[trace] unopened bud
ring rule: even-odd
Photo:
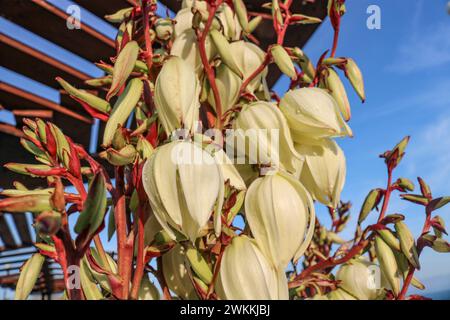
[[[284,48],[280,45],[275,45],[271,47],[271,54],[275,62],[281,71],[293,80],[297,80],[297,76],[295,68],[291,58]]]
[[[345,65],[346,74],[351,84],[358,95],[363,102],[364,102],[366,98],[365,94],[363,76],[360,69],[359,68],[353,59],[349,58],[348,60],[347,58],[347,62]]]

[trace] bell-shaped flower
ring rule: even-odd
[[[171,55],[179,57],[192,66],[197,74],[201,73],[203,69],[203,65],[201,59],[199,48],[197,42],[197,38],[194,29],[189,29],[184,32],[178,35],[173,42],[170,53]],[[215,49],[211,42],[209,35],[205,42],[206,51],[209,61],[213,58],[215,54]]]
[[[383,287],[387,284],[381,271],[379,266],[376,264],[366,260],[363,257],[358,259],[353,259],[341,266],[336,275],[336,280],[339,280],[339,287],[345,290],[357,299],[364,300],[375,300],[383,291]]]
[[[199,117],[199,109],[200,105],[199,101],[200,85],[194,70],[190,64],[178,57],[171,57],[166,61],[159,74],[156,81],[154,99],[159,119],[169,137],[176,129],[185,128],[190,131],[194,132],[198,123]]]
[[[240,70],[242,71],[244,80],[251,76],[261,65],[265,58],[265,52],[260,49],[259,47],[252,43],[244,41],[237,41],[230,44],[231,49],[235,60]],[[251,93],[252,93],[260,88],[264,78],[267,76],[268,70],[267,68],[253,79],[249,84],[246,89]]]
[[[269,260],[267,259],[254,240],[244,236],[239,236],[232,239],[231,243],[226,248],[223,254],[218,275],[215,285],[217,293],[220,299],[227,300],[288,300],[288,293],[287,280],[283,270],[276,270]]]
[[[280,270],[284,270],[292,259],[297,260],[302,256],[313,236],[315,221],[315,212],[312,198],[300,182],[288,174],[277,172],[277,173],[256,179],[250,186],[247,192],[245,202],[245,215],[253,235],[260,248],[265,252],[266,256],[270,257],[274,265]]]
[[[298,144],[294,145],[297,151],[304,159],[302,170],[300,176],[300,180],[313,197],[316,200],[327,206],[336,208],[339,203],[342,190],[344,186],[346,175],[346,161],[344,153],[334,140],[327,139],[322,139],[318,145]]]
[[[352,136],[352,132],[350,128],[344,120],[340,112],[337,104],[333,97],[324,90],[317,88],[303,88],[288,91],[280,102],[280,108],[287,119],[293,136],[294,141],[301,141],[304,137],[317,139],[329,137],[344,136]]]
[[[280,110],[274,104],[263,101],[258,101],[243,107],[233,125],[235,141],[233,140],[237,156],[241,159],[245,158],[248,164],[259,164],[276,168],[283,167],[290,172],[295,171],[295,161],[301,158],[295,150],[287,122]],[[242,161],[238,159],[237,163],[242,164]],[[227,138],[227,142],[232,140]]]
[[[145,164],[143,170],[143,179],[144,187],[155,215],[161,225],[174,240],[176,236],[175,230],[183,234],[193,241],[202,234],[202,230],[208,227],[208,223],[214,211],[214,228],[217,236],[220,232],[221,223],[220,216],[223,201],[224,183],[221,169],[212,156],[195,143],[180,141],[175,141],[157,148],[151,158]]]
[[[182,299],[187,300],[198,300],[198,296],[197,294],[186,267],[188,263],[185,250],[183,246],[179,244],[177,244],[169,251],[162,256],[163,275],[169,289]]]

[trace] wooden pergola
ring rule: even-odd
[[[77,142],[89,148],[91,131],[93,120],[80,105],[68,97],[55,80],[58,75],[76,86],[86,88],[84,81],[91,76],[53,57],[51,52],[45,52],[22,41],[13,34],[7,34],[0,30],[0,66],[20,74],[60,92],[60,103],[56,103],[27,90],[19,85],[0,81],[0,107],[12,111],[17,123],[16,127],[3,123],[0,118],[0,188],[9,188],[13,181],[19,181],[30,187],[37,186],[41,181],[15,174],[5,169],[2,165],[8,162],[33,163],[35,159],[23,149],[19,143],[23,118],[43,117],[53,122]],[[102,60],[106,61],[115,53],[114,40],[104,35],[93,26],[81,22],[81,29],[68,29],[66,25],[67,13],[45,0],[9,0],[0,2],[0,15],[9,21],[93,63]],[[19,268],[35,250],[33,246],[33,235],[26,214],[12,214],[12,225],[5,218],[8,213],[0,213],[0,239],[3,244],[0,248],[0,286],[14,288],[19,275]],[[135,0],[71,0],[75,3],[102,19],[106,15],[133,4]],[[46,261],[41,277],[34,289],[48,295],[63,290],[60,269],[51,261]],[[326,0],[294,0],[293,11],[323,19],[326,15]],[[290,28],[286,36],[285,45],[303,47],[319,25],[300,25]],[[264,20],[254,34],[264,48],[276,41],[270,21]],[[260,7],[268,0],[246,0],[249,10],[256,12],[268,12]],[[277,67],[271,67],[268,80],[271,87],[281,75]],[[166,0],[161,2],[173,11],[179,10],[182,0]]]

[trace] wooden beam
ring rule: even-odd
[[[9,0],[7,1],[0,1],[0,11],[2,16],[7,19],[54,43],[63,48],[90,61],[98,61],[102,59],[107,59],[115,54],[114,45],[114,41],[105,36],[86,24],[81,23],[81,29],[68,29],[66,22],[68,14],[61,10],[52,6],[48,2],[41,0]],[[108,2],[103,2],[106,6]]]
[[[30,101],[41,106],[46,107],[52,110],[65,114],[83,122],[91,124],[92,120],[75,112],[64,107],[49,100],[26,91],[6,83],[0,81],[0,90],[5,92],[22,98]],[[6,103],[3,104],[7,107],[9,105]]]
[[[59,89],[61,85],[54,79],[59,75],[71,83],[77,86],[86,86],[83,81],[92,78],[85,73],[56,59],[51,56],[36,49],[3,33],[0,32],[0,60],[3,67],[7,68],[53,88]]]

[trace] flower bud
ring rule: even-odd
[[[338,105],[331,95],[328,94],[325,90],[317,88],[303,88],[294,90],[288,91],[282,99],[280,103],[280,108],[286,117],[290,126],[294,141],[302,142],[302,138],[307,137],[316,139],[339,136],[352,136],[352,132],[340,114]]]
[[[395,228],[400,242],[400,246],[401,250],[408,260],[416,269],[420,269],[420,264],[417,251],[415,244],[414,237],[409,229],[403,221],[399,221],[395,223]]]
[[[155,105],[158,112],[159,119],[163,126],[167,135],[170,136],[174,130],[183,127],[194,133],[199,117],[199,101],[200,85],[193,68],[185,61],[177,57],[171,57],[163,66],[160,73],[157,78],[155,86]]]
[[[394,253],[388,245],[384,241],[381,237],[375,237],[375,249],[376,253],[380,266],[382,272],[386,278],[395,296],[399,295],[400,289],[400,280],[399,278],[400,274],[399,270]]]
[[[214,226],[217,236],[220,232],[221,221],[219,217],[223,201],[224,183],[221,171],[215,160],[210,154],[194,143],[175,141],[157,148],[152,156],[145,164],[143,168],[143,181],[144,187],[155,215],[161,225],[174,240],[176,236],[174,230],[181,232],[193,242],[200,234],[206,226],[214,210]]]
[[[164,41],[168,41],[172,36],[174,29],[173,24],[171,19],[165,19],[161,18],[156,21],[155,25],[155,29],[157,38]]]
[[[358,224],[361,224],[367,217],[370,212],[377,206],[381,199],[383,194],[382,190],[377,188],[370,191],[368,195],[367,195],[361,208],[358,220]]]
[[[275,266],[280,270],[284,270],[292,259],[298,260],[311,241],[314,229],[315,221],[315,212],[313,202],[309,194],[299,181],[287,174],[282,174],[278,172],[272,175],[267,175],[254,181],[248,190],[245,200],[245,214],[251,230],[254,237],[259,246],[272,261]]]
[[[234,56],[231,50],[231,47],[228,41],[225,37],[220,31],[214,29],[210,31],[211,39],[219,54],[223,63],[225,64],[235,73],[242,79],[242,73],[234,60]]]
[[[262,164],[277,167],[281,165],[287,170],[292,172],[295,171],[295,161],[300,158],[294,147],[287,122],[280,110],[273,104],[264,101],[260,101],[244,106],[233,125],[235,130],[234,134],[236,138],[236,149],[239,157],[245,156],[248,160],[250,164]]]
[[[33,289],[39,277],[45,258],[44,256],[38,253],[34,253],[26,262],[21,269],[20,276],[17,283],[14,300],[26,300]]]
[[[363,259],[354,259],[349,262],[341,266],[336,275],[336,280],[340,280],[339,287],[345,290],[352,295],[360,300],[374,300],[379,296],[382,291],[381,284],[381,272],[377,272],[380,268],[375,264]],[[377,279],[377,275],[380,277]]]
[[[325,78],[325,87],[329,90],[331,95],[335,100],[342,114],[345,121],[349,121],[351,117],[350,103],[349,103],[346,91],[344,86],[337,73],[331,68],[329,68],[327,76]]]
[[[247,10],[243,0],[233,0],[233,5],[239,22],[243,30],[246,32],[248,31],[248,21]]]
[[[377,232],[380,236],[393,250],[400,251],[400,245],[399,241],[390,230],[391,229],[385,229],[377,230]]]
[[[116,150],[112,148],[108,148],[105,152],[106,152],[106,158],[108,162],[115,166],[122,166],[127,165],[133,163],[136,157],[137,153],[136,148],[132,145],[126,145],[125,147],[119,150]]]
[[[36,219],[35,222],[36,231],[40,234],[49,235],[53,235],[58,232],[61,226],[61,214],[57,212],[53,211],[45,211],[41,213],[40,213]]]
[[[288,300],[288,295],[287,281],[283,270],[277,271],[267,259],[257,245],[255,240],[251,239],[246,236],[239,236],[232,239],[231,244],[226,247],[222,259],[216,283],[216,291],[219,297],[224,300]]]
[[[365,96],[364,85],[363,76],[360,69],[359,68],[353,59],[349,58],[348,57],[346,65],[345,66],[346,74],[351,84],[358,95],[363,102],[364,102],[366,98]]]
[[[182,299],[189,300],[197,300],[198,298],[197,294],[188,273],[189,272],[186,266],[188,263],[186,258],[185,249],[179,243],[176,246],[162,256],[163,274],[169,289]]]
[[[299,64],[302,70],[309,79],[311,81],[315,78],[316,74],[316,70],[314,66],[309,58],[300,48],[297,47],[293,48],[292,53],[298,60],[298,64]]]
[[[282,72],[286,75],[293,80],[297,80],[297,74],[293,63],[289,55],[284,48],[280,45],[274,45],[271,49],[271,54],[274,60],[274,61]]]
[[[218,8],[216,15],[221,22],[223,29],[224,34],[228,40],[234,41],[239,40],[242,30],[238,20],[237,15],[235,15],[233,11],[228,4],[224,3]]]
[[[300,176],[300,180],[306,188],[311,194],[313,198],[325,205],[336,208],[339,203],[342,190],[345,182],[346,172],[346,160],[343,152],[334,140],[324,139],[320,145],[313,146],[304,144],[305,145],[296,144],[295,147],[298,153],[305,158]]]

